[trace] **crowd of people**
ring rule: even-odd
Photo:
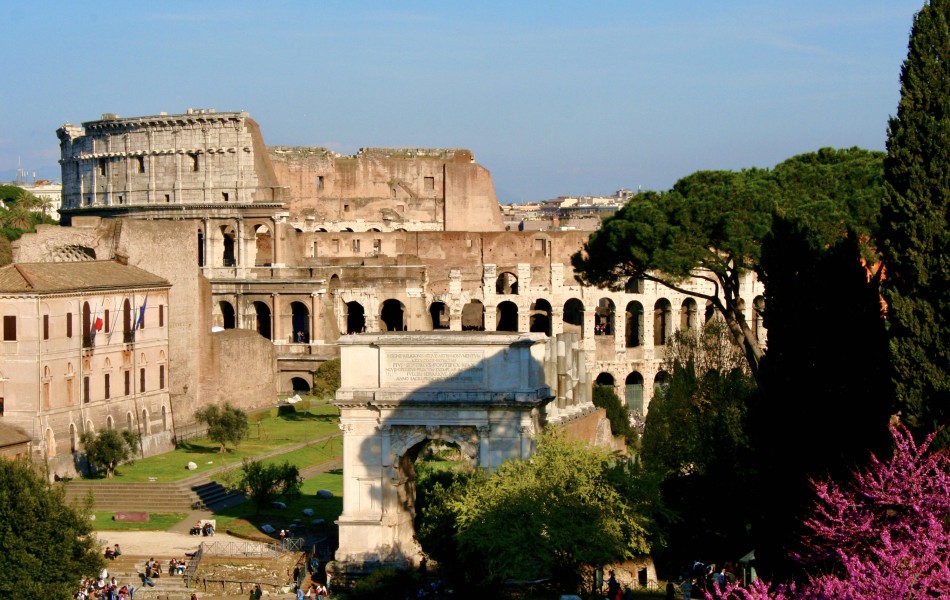
[[[723,590],[726,584],[735,584],[738,580],[736,565],[728,562],[718,568],[715,563],[706,565],[696,560],[689,572],[681,577],[678,585],[671,581],[667,583],[666,594],[667,600],[675,600],[677,595],[676,588],[678,587],[683,599],[690,600],[694,592],[698,598],[708,593],[714,595],[718,592]]]
[[[135,587],[119,583],[114,576],[110,577],[106,568],[102,568],[98,578],[87,578],[80,582],[79,588],[73,597],[78,600],[127,600],[133,597]]]

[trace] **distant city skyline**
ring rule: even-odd
[[[500,203],[537,201],[562,196],[607,196],[622,188],[667,189],[694,170],[770,167],[788,157],[827,146],[884,149],[888,117],[897,111],[900,71],[914,14],[923,0],[755,2],[749,0],[686,4],[613,1],[588,4],[557,2],[407,3],[278,1],[265,6],[241,1],[134,3],[108,1],[91,4],[53,1],[5,7],[6,32],[0,44],[7,61],[7,81],[0,95],[0,180],[13,181],[18,166],[40,178],[60,180],[56,127],[98,119],[107,111],[126,117],[213,107],[219,111],[246,110],[260,125],[267,145],[323,146],[348,155],[363,147],[466,147],[492,174]]]

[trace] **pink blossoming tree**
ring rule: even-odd
[[[794,556],[812,573],[804,584],[797,586],[774,586],[761,582],[747,588],[729,587],[715,597],[744,599],[829,598],[856,599],[950,597],[950,466],[950,450],[931,448],[936,431],[918,445],[904,426],[893,426],[891,430],[895,446],[893,457],[883,462],[872,455],[869,466],[855,472],[852,480],[844,485],[829,481],[814,483],[818,500],[814,512],[805,524],[810,533],[803,542],[803,551]]]

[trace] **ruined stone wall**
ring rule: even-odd
[[[270,147],[269,152],[276,174],[282,185],[288,186],[287,201],[288,219],[292,226],[303,231],[368,231],[372,229],[383,231],[408,230],[498,231],[504,229],[490,172],[473,162],[472,153],[466,150],[428,150],[370,149],[353,156],[340,156],[321,148]]]
[[[226,402],[244,410],[254,409],[273,405],[277,391],[277,381],[274,369],[276,359],[275,346],[254,331],[233,329],[211,334],[211,351],[208,362],[210,380],[216,382],[213,397],[206,400],[203,404],[213,403],[218,404]]]

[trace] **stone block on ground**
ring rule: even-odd
[[[113,520],[119,522],[149,522],[149,512],[133,511],[120,511],[113,514]]]

